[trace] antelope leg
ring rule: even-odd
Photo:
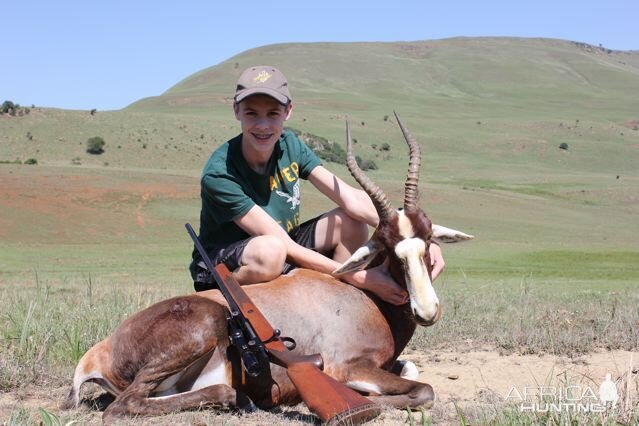
[[[435,394],[432,387],[428,384],[402,378],[388,371],[378,368],[364,368],[360,369],[356,369],[350,374],[346,385],[361,392],[365,392],[369,393],[368,399],[376,403],[382,405],[388,405],[398,408],[404,408],[408,407],[413,408],[423,407],[430,408],[435,400]]]

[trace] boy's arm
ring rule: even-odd
[[[287,258],[290,262],[302,267],[329,274],[340,266],[338,262],[312,250],[306,248],[294,242],[284,230],[259,206],[253,206],[247,213],[235,220],[236,224],[251,236],[268,235],[276,236],[285,244],[287,252]],[[407,293],[393,281],[384,267],[380,266],[372,269],[343,274],[339,278],[359,288],[371,291],[387,302],[400,305],[407,302]]]
[[[275,236],[285,244],[287,252],[287,258],[297,265],[322,272],[329,273],[338,267],[338,263],[312,250],[306,248],[296,243],[273,218],[260,207],[255,205],[245,214],[234,220],[237,225],[251,236],[270,235]]]
[[[367,193],[364,191],[353,187],[345,182],[322,166],[318,166],[309,174],[309,180],[316,188],[333,201],[340,207],[350,216],[357,220],[367,223],[371,227],[376,228],[379,222],[379,218],[375,208]],[[432,277],[433,281],[438,277],[445,267],[445,263],[442,254],[441,249],[438,244],[431,244],[429,249],[431,257],[432,267]]]
[[[317,189],[334,202],[345,212],[354,219],[365,223],[374,228],[378,226],[379,218],[375,208],[368,194],[364,191],[353,187],[345,182],[328,170],[322,166],[317,166],[311,172],[308,179]]]

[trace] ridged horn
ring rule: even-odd
[[[407,175],[407,179],[405,184],[404,205],[404,209],[407,211],[414,211],[417,209],[418,189],[419,171],[421,158],[419,145],[403,123],[397,113],[394,111],[395,116],[409,148],[409,163]]]
[[[349,123],[347,118],[346,125],[347,149],[346,164],[350,172],[353,177],[370,197],[377,211],[379,217],[380,223],[388,223],[391,217],[396,214],[396,213],[387,197],[383,192],[372,180],[367,177],[357,164],[353,151],[353,145]]]

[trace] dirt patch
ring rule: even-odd
[[[618,379],[627,377],[632,356],[635,371],[639,365],[639,354],[626,351],[608,351],[596,352],[577,358],[547,355],[501,355],[494,350],[466,351],[435,350],[426,353],[414,352],[405,353],[401,358],[413,361],[421,372],[419,380],[431,384],[437,395],[437,401],[430,413],[435,424],[457,423],[455,404],[461,407],[476,407],[502,405],[514,386],[521,392],[525,386],[535,387],[542,385],[560,386],[565,385],[588,387],[597,392],[607,373],[611,374],[613,380],[618,380],[619,393],[625,396],[626,382]],[[39,406],[57,415],[77,419],[81,417],[83,423],[99,424],[100,412],[86,408],[70,411],[62,411],[58,407],[66,396],[67,388],[48,389],[40,387],[31,387],[8,393],[0,394],[0,419],[7,419],[15,408],[21,407],[36,411]],[[286,411],[270,413],[261,412],[241,417],[233,414],[224,413],[220,419],[229,424],[307,424]],[[371,424],[391,424],[406,422],[407,413],[397,410],[389,410]],[[180,415],[185,417],[166,416],[154,419],[150,424],[161,424],[201,422],[192,413]],[[639,401],[639,382],[636,372],[631,379],[631,401]],[[94,397],[101,392],[91,384],[83,392],[83,397],[87,397],[86,391],[92,392]],[[303,406],[295,406],[292,410],[302,415],[308,414]]]
[[[639,120],[629,120],[624,123],[624,126],[632,130],[639,130]]]
[[[9,242],[53,242],[72,243],[93,238],[125,235],[133,230],[150,226],[160,227],[166,224],[147,209],[150,203],[180,203],[195,200],[199,194],[198,181],[192,178],[146,173],[116,172],[100,173],[90,170],[77,169],[18,167],[0,168],[0,197],[2,208],[0,212],[0,239]]]
[[[444,404],[459,400],[482,402],[483,395],[489,393],[504,401],[514,385],[520,389],[526,386],[553,384],[586,385],[598,390],[600,385],[604,381],[606,373],[610,373],[615,380],[627,373],[632,352],[626,351],[608,351],[596,352],[576,358],[547,355],[511,355],[503,356],[495,351],[454,352],[442,350],[432,351],[427,354],[409,353],[404,358],[414,361],[421,372],[419,380],[431,384],[437,393],[439,402]],[[635,353],[633,358],[634,370],[639,366],[639,353]],[[633,386],[635,401],[637,398],[636,386]]]

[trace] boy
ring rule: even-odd
[[[284,131],[284,123],[290,118],[293,108],[287,80],[279,70],[270,66],[257,66],[246,69],[238,79],[233,106],[236,119],[240,121],[242,133],[219,147],[205,165],[201,181],[202,208],[200,222],[200,239],[214,263],[224,262],[242,285],[268,281],[298,266],[329,274],[349,258],[351,254],[368,240],[368,226],[376,227],[378,220],[377,212],[366,193],[347,184],[323,167],[315,154],[290,131]],[[340,279],[359,288],[371,291],[387,302],[400,305],[408,301],[408,294],[393,281],[384,264],[371,269],[340,275]],[[300,225],[299,216],[299,179],[307,179],[338,207]],[[194,249],[191,270],[197,292],[216,287],[198,253]],[[444,263],[439,246],[432,244],[430,253],[433,260],[433,280],[443,269]]]

